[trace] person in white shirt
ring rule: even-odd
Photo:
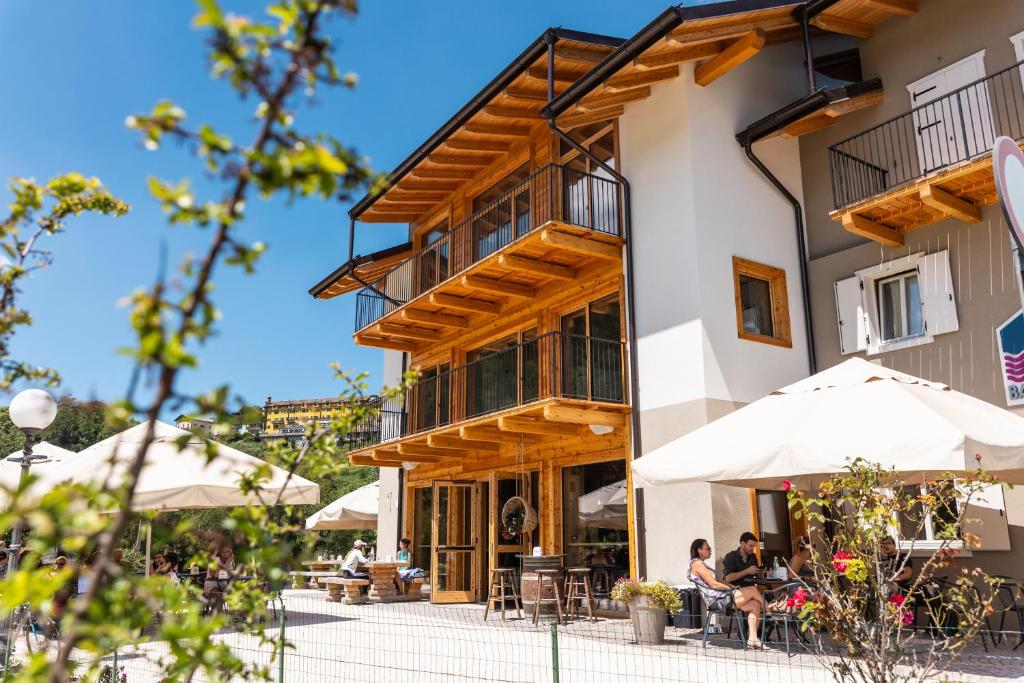
[[[357,571],[360,564],[364,565],[368,563],[367,558],[363,555],[363,550],[366,546],[365,542],[360,539],[356,539],[353,544],[353,547],[346,556],[341,567],[342,574],[346,578],[353,578],[364,579],[368,578],[368,573]]]

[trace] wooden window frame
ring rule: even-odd
[[[734,256],[733,263],[734,294],[738,338],[786,348],[792,348],[792,338],[788,300],[788,293],[785,270]],[[744,330],[740,280],[741,275],[768,282],[771,304],[774,336],[752,334]]]

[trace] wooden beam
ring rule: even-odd
[[[469,122],[463,128],[466,132],[480,134],[510,137],[529,137],[531,133],[531,129],[527,126],[522,126],[511,124],[500,124]]]
[[[818,113],[813,115],[805,117],[786,126],[780,133],[785,137],[796,138],[835,124],[837,119],[822,113]]]
[[[403,189],[392,189],[387,192],[386,196],[388,201],[392,202],[401,203],[408,202],[412,203],[421,202],[436,202],[445,198],[450,193],[443,191],[406,191]]]
[[[871,8],[885,11],[894,14],[906,16],[913,16],[918,10],[918,4],[917,0],[865,0],[865,3]]]
[[[875,222],[865,217],[851,212],[842,216],[842,226],[848,231],[892,247],[902,247],[904,243],[903,235],[897,230]]]
[[[428,446],[441,449],[472,450],[480,450],[492,452],[500,452],[501,444],[490,441],[478,441],[465,439],[452,435],[428,435],[427,440]]]
[[[374,348],[380,348],[401,351],[411,353],[416,351],[416,344],[411,342],[363,336],[357,334],[355,341],[357,345]]]
[[[517,108],[493,105],[484,106],[483,112],[488,115],[499,118],[534,119],[538,120],[542,118],[539,110]]]
[[[578,108],[590,111],[640,100],[649,97],[651,93],[649,85],[644,87],[621,91],[597,94],[588,96],[578,103]]]
[[[878,90],[855,97],[828,105],[822,111],[829,116],[834,117],[838,117],[872,106],[879,104],[884,100],[884,91]]]
[[[612,50],[612,48],[587,48],[556,44],[555,49],[556,58],[592,65],[596,64],[603,60]]]
[[[938,210],[950,216],[955,217],[967,223],[977,224],[981,222],[981,213],[979,208],[973,203],[960,198],[934,185],[925,185],[920,192],[921,201],[926,205]]]
[[[526,102],[539,102],[546,103],[548,100],[546,90],[539,89],[513,85],[506,88],[502,93],[509,98]]]
[[[383,335],[388,335],[403,338],[427,341],[440,341],[442,337],[440,332],[433,330],[427,330],[419,328],[406,327],[390,323],[377,323],[375,328],[377,333]]]
[[[503,432],[498,429],[492,427],[478,426],[465,426],[460,428],[460,434],[462,438],[472,441],[488,441],[498,443],[519,443],[523,436],[507,432]],[[526,437],[526,443],[531,443],[530,437]]]
[[[453,191],[459,187],[461,183],[431,179],[425,179],[405,178],[396,186],[402,190],[417,191],[425,191],[429,192],[434,191],[448,192]]]
[[[578,425],[560,424],[530,417],[499,417],[498,424],[500,430],[508,432],[514,432],[547,436],[579,436],[581,432]]]
[[[425,455],[409,453],[402,453],[398,451],[391,450],[385,451],[375,451],[373,453],[373,459],[376,461],[380,460],[389,461],[407,462],[432,464],[441,462],[444,457],[436,455]],[[383,453],[379,457],[378,453]]]
[[[676,78],[680,74],[678,65],[676,65],[621,74],[608,79],[606,87],[619,90],[640,87]]]
[[[634,60],[634,64],[642,68],[657,68],[665,66],[676,65],[687,62],[706,59],[716,56],[724,48],[720,42],[709,42],[700,44],[681,47],[650,54],[644,54]]]
[[[455,457],[461,454],[457,451],[445,448],[440,449],[418,444],[400,443],[397,447],[399,455],[403,457],[408,456],[423,456],[439,458],[450,457]]]
[[[398,205],[391,205],[384,201],[378,201],[372,206],[374,212],[381,213],[403,213],[408,214],[425,212],[430,210],[436,206],[436,202],[409,203],[405,203]]]
[[[610,260],[621,260],[621,248],[615,245],[588,239],[551,230],[543,230],[541,234],[541,242],[549,247],[561,249],[584,255]]]
[[[431,179],[450,179],[467,180],[473,178],[477,171],[469,169],[449,168],[416,168],[410,174],[418,178]]]
[[[428,156],[427,160],[432,163],[442,165],[477,167],[483,167],[488,165],[494,160],[495,156],[467,156],[439,153],[435,153]]]
[[[839,34],[852,36],[862,38],[868,38],[872,36],[874,32],[874,26],[870,24],[834,16],[832,16],[826,13],[822,13],[812,18],[810,23],[815,26],[823,30]]]
[[[758,53],[764,46],[766,39],[765,33],[760,30],[754,30],[733,42],[720,53],[697,67],[694,73],[694,80],[697,85],[706,86],[734,68],[748,60]]]
[[[436,305],[459,310],[496,315],[500,312],[500,305],[496,303],[461,297],[443,293],[431,293],[429,297],[430,302]]]
[[[543,411],[544,418],[551,421],[585,425],[598,425],[615,428],[625,427],[626,419],[624,414],[559,405],[546,405]]]
[[[467,329],[469,324],[466,318],[447,314],[440,312],[430,312],[414,309],[406,309],[401,311],[400,317],[404,320],[415,323],[423,323],[448,327],[453,327],[463,329]]]
[[[553,81],[570,84],[578,80],[581,76],[575,72],[556,68],[553,73]],[[547,83],[548,79],[548,70],[546,66],[532,66],[527,69],[525,74],[528,78],[542,81]]]
[[[532,259],[512,254],[500,255],[498,261],[499,266],[513,270],[519,270],[563,280],[575,280],[575,270],[571,267]]]
[[[619,117],[625,112],[623,106],[616,106],[587,112],[573,113],[563,115],[557,119],[558,124],[565,128],[571,128],[600,122]]]
[[[510,144],[506,142],[485,140],[472,140],[450,139],[445,142],[445,146],[451,149],[456,150],[478,151],[485,152],[507,152],[510,148]]]
[[[535,289],[529,286],[511,282],[501,281],[475,275],[463,275],[461,279],[461,283],[463,287],[484,291],[506,296],[515,296],[523,298],[533,298],[536,293]]]
[[[394,467],[399,469],[403,466],[401,461],[381,461],[375,460],[368,454],[348,455],[349,463],[354,466]]]
[[[420,219],[423,213],[412,213],[398,214],[378,213],[374,212],[371,208],[359,218],[361,222],[374,223],[405,223],[414,222]]]
[[[784,15],[771,19],[764,19],[727,24],[699,30],[695,30],[685,23],[675,30],[666,38],[671,42],[679,43],[685,45],[694,45],[707,42],[740,37],[752,31],[758,30],[768,32],[791,27],[800,27],[790,11]]]

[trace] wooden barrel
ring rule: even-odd
[[[528,613],[531,613],[538,598],[539,577],[535,572],[540,569],[552,569],[561,571],[557,579],[559,590],[564,601],[564,571],[562,571],[562,556],[530,556],[523,558],[520,582],[520,593],[523,604]],[[550,582],[545,581],[542,593],[539,597],[544,600],[551,600],[552,602],[541,602],[541,612],[554,612],[554,604],[555,592]]]

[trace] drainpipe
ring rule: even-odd
[[[747,157],[765,177],[793,207],[794,211],[796,237],[797,241],[804,320],[805,335],[807,347],[807,359],[810,375],[816,374],[816,358],[812,334],[812,328],[808,273],[807,268],[807,255],[802,208],[800,202],[764,164],[754,153],[752,149],[752,142],[748,140],[742,144]]]
[[[558,128],[553,113],[547,113],[549,127],[556,136],[585,157],[591,160],[619,182],[623,188],[623,236],[625,240],[625,293],[630,395],[630,421],[631,425],[633,461],[643,456],[638,399],[639,394],[638,377],[637,342],[635,315],[634,261],[631,228],[631,190],[629,182],[623,175],[595,156]],[[643,489],[635,489],[634,496],[637,554],[637,571],[639,576],[646,576],[646,554],[644,500]],[[549,75],[549,103],[553,96],[554,40],[549,41],[548,63]]]

